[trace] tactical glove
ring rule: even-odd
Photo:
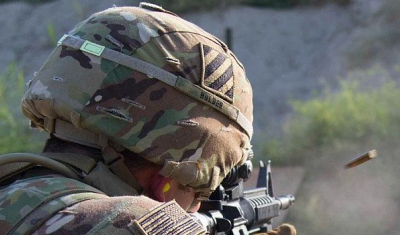
[[[294,226],[289,224],[283,224],[279,226],[272,231],[265,233],[259,233],[256,235],[295,235],[297,234],[296,230]]]

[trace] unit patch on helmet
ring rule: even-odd
[[[206,45],[201,45],[203,60],[202,77],[201,86],[207,90],[215,94],[232,103],[233,99],[234,91],[234,78],[232,62],[229,57],[217,51]]]

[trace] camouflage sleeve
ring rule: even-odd
[[[133,234],[126,230],[131,222],[131,221],[142,216],[153,208],[162,204],[149,198],[142,196],[123,196],[121,197],[111,197],[100,199],[94,199],[81,202],[60,211],[40,227],[34,234],[42,235],[43,234],[74,234],[103,233],[108,230],[114,231],[106,234]]]
[[[46,222],[36,231],[32,234],[39,235],[48,234],[55,234],[59,235],[68,234],[160,234],[158,233],[153,233],[148,229],[160,228],[160,224],[164,223],[168,225],[168,229],[172,229],[172,234],[200,234],[201,227],[197,224],[192,228],[198,228],[190,232],[186,228],[187,224],[182,223],[188,215],[176,202],[162,203],[158,202],[144,196],[123,196],[89,200],[76,204],[59,212]],[[149,221],[151,226],[158,222],[158,226],[145,227]]]

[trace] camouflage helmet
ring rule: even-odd
[[[250,141],[252,134],[252,90],[242,65],[225,44],[215,37],[196,26],[161,8],[150,4],[142,4],[141,7],[116,7],[94,14],[79,24],[72,30],[61,38],[57,46],[29,84],[29,88],[22,101],[22,112],[30,119],[33,126],[43,129],[62,139],[102,149],[108,145],[119,151],[127,149],[152,162],[163,166],[160,173],[166,177],[174,178],[183,185],[191,187],[200,192],[209,192],[216,187],[235,165],[242,165],[251,149]]]

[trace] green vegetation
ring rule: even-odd
[[[292,101],[294,113],[287,121],[284,126],[284,134],[282,138],[271,140],[265,147],[263,156],[270,156],[275,162],[297,164],[304,164],[311,150],[329,148],[339,151],[354,143],[361,143],[365,144],[383,142],[387,140],[400,138],[400,90],[389,72],[379,67],[374,67],[364,71],[352,73],[340,83],[340,91],[324,91],[323,95],[304,101]]]
[[[296,193],[296,203],[290,210],[287,222],[295,224],[299,234],[316,235],[322,234],[327,235],[343,234],[362,235],[384,234],[393,235],[398,231],[396,222],[390,219],[400,217],[400,211],[396,206],[400,197],[400,187],[397,182],[400,175],[398,170],[400,149],[400,89],[397,82],[400,76],[400,69],[396,67],[389,70],[376,65],[368,69],[351,73],[340,81],[340,89],[333,91],[327,90],[315,98],[304,101],[293,101],[292,105],[294,112],[285,124],[282,138],[278,138],[269,142],[264,151],[277,163],[301,165],[307,169],[302,184]],[[379,157],[357,167],[346,170],[342,166],[355,157],[372,149],[376,149]]]
[[[54,25],[52,23],[48,22],[46,26],[46,29],[47,33],[51,46],[56,46],[58,40],[56,34]]]
[[[40,136],[38,132],[33,131],[29,129],[28,120],[22,114],[20,110],[20,102],[25,90],[25,85],[23,72],[19,70],[15,64],[11,64],[5,73],[0,75],[0,98],[1,102],[0,109],[0,154],[5,153],[21,151],[31,151],[38,152],[42,146],[44,141],[44,136]]]

